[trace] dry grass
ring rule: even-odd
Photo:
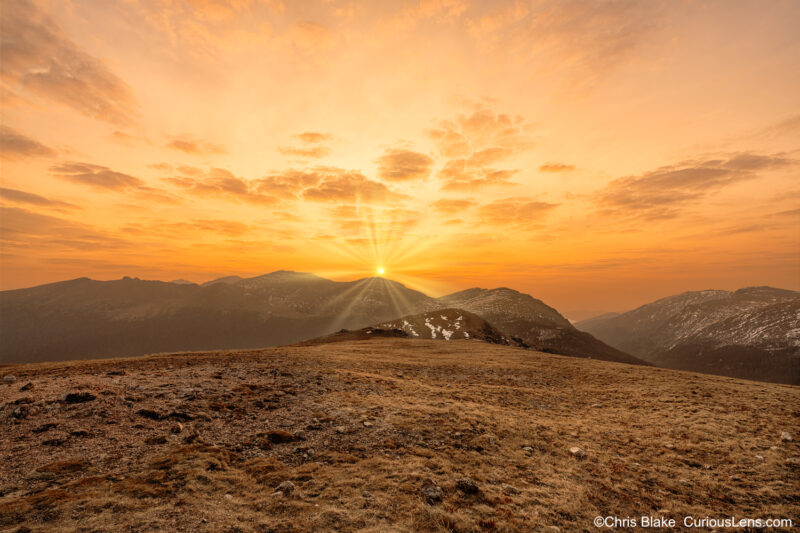
[[[177,354],[134,359],[16,366],[2,369],[18,380],[0,386],[0,458],[0,530],[65,531],[237,531],[278,532],[327,531],[546,531],[555,524],[565,531],[591,530],[595,515],[791,518],[800,523],[797,441],[781,442],[780,433],[797,429],[800,388],[557,356],[468,341],[448,342],[383,339],[371,341],[229,353]],[[91,391],[93,400],[67,404],[66,393]],[[289,494],[273,494],[287,479],[296,487]],[[575,445],[587,452],[581,460],[568,452]]]

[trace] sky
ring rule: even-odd
[[[383,274],[433,296],[471,287],[511,287],[539,298],[573,319],[631,308],[681,291],[767,285],[800,290],[800,34],[798,1],[452,0],[344,1],[168,0],[3,0],[0,11],[0,289],[12,289],[79,277],[207,280],[226,275],[253,276],[281,269],[303,271],[342,281]]]

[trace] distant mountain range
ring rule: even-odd
[[[575,329],[559,312],[530,296],[508,289],[472,289],[436,299],[385,278],[368,278],[350,282],[337,282],[306,273],[278,271],[254,278],[226,277],[199,285],[180,280],[172,282],[149,281],[132,278],[110,281],[97,281],[85,278],[22,289],[0,292],[0,363],[47,361],[138,355],[148,353],[188,350],[239,349],[290,344],[331,334],[342,329],[357,329],[431,311],[455,308],[476,314],[506,336],[539,350],[575,356],[638,363],[643,362]],[[418,333],[425,332],[424,322],[415,326]]]
[[[671,368],[783,383],[800,384],[800,292],[766,287],[749,287],[732,292],[717,290],[688,292],[659,300],[622,314],[609,314],[579,322],[576,326],[615,347],[659,366]]]

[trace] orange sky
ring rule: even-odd
[[[483,2],[460,0],[387,1],[123,0],[119,1],[5,0],[2,4],[0,144],[2,201],[0,288],[9,289],[76,277],[208,280],[225,274],[254,275],[278,269],[309,271],[336,279],[356,279],[384,266],[387,276],[434,295],[474,286],[509,286],[533,294],[575,319],[596,311],[623,310],[678,291],[766,284],[800,290],[800,16],[798,1],[636,2],[594,0]]]

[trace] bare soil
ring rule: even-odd
[[[643,515],[673,517],[789,518],[800,524],[800,493],[797,434],[800,388],[547,354],[472,341],[387,339],[233,352],[170,354],[128,359],[5,366],[1,369],[0,396],[0,531],[224,531],[229,532],[394,531],[557,531],[594,531],[594,516],[639,517]]]

